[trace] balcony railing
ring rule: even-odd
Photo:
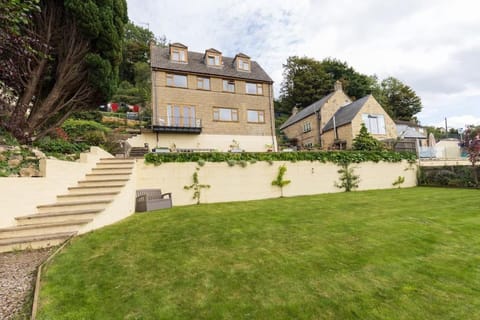
[[[164,118],[159,118],[157,122],[153,124],[152,128],[154,132],[169,132],[190,133],[197,133],[197,134],[201,133],[202,127],[201,119],[188,117],[168,117]]]

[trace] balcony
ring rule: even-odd
[[[182,133],[201,134],[202,128],[201,119],[196,118],[182,117],[168,117],[166,118],[160,118],[157,123],[152,125],[152,129],[154,132],[169,133]]]

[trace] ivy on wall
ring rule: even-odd
[[[205,153],[150,153],[145,156],[145,162],[157,165],[162,163],[175,162],[196,162],[200,161],[211,162],[221,162],[234,163],[239,162],[243,163],[261,161],[265,161],[270,163],[273,161],[288,161],[292,162],[301,161],[319,161],[323,163],[331,162],[339,165],[353,163],[359,163],[371,161],[374,162],[398,162],[406,160],[412,163],[416,160],[416,154],[407,152],[377,151],[322,151],[318,152],[290,152],[268,153],[253,153],[249,152],[235,153],[223,153],[219,152]]]

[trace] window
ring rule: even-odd
[[[213,111],[213,119],[216,121],[231,121],[233,122],[238,121],[238,111],[237,109],[223,108],[214,108]]]
[[[207,55],[207,64],[209,65],[216,66],[220,66],[220,56],[216,55]]]
[[[362,114],[362,119],[369,133],[374,134],[384,134],[386,133],[384,116],[382,115],[381,115]]]
[[[264,111],[254,110],[248,110],[247,113],[247,121],[250,123],[264,123]]]
[[[175,61],[179,61],[184,62],[186,61],[185,56],[185,52],[184,50],[172,49],[172,60]]]
[[[170,86],[180,87],[187,88],[187,76],[185,75],[171,74],[167,74],[167,85]]]
[[[312,131],[311,130],[311,123],[309,122],[304,122],[303,127],[303,131],[304,133]]]
[[[209,78],[197,77],[197,88],[200,89],[206,90],[210,90],[210,80]]]
[[[248,71],[250,70],[250,66],[249,62],[245,60],[239,59],[238,62],[238,68],[239,70]]]
[[[230,92],[235,92],[235,81],[231,80],[223,80],[223,91]]]
[[[196,107],[192,106],[167,105],[167,121],[166,125],[174,127],[200,127],[197,123],[197,119],[195,117],[195,108]]]
[[[247,94],[251,94],[262,95],[262,84],[255,83],[251,83],[247,82],[246,85],[246,92]]]

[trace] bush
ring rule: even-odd
[[[91,146],[99,146],[107,142],[106,134],[102,131],[90,131],[92,132],[88,132],[83,135],[83,139],[85,143]]]
[[[360,131],[353,141],[352,149],[354,150],[371,151],[381,151],[385,149],[383,143],[374,138],[368,131],[365,125],[362,123]]]
[[[93,111],[83,111],[77,112],[72,114],[71,118],[77,120],[83,120],[94,121],[98,123],[102,123],[102,120],[103,116],[101,112],[96,110],[91,110]]]
[[[86,150],[90,147],[84,143],[73,143],[60,139],[54,139],[47,137],[40,140],[34,142],[34,145],[44,152],[48,154],[77,154]]]
[[[86,137],[87,133],[92,133],[90,132],[97,131],[106,134],[110,129],[103,125],[94,121],[88,120],[69,119],[62,124],[62,128],[68,135],[72,140],[87,140]]]

